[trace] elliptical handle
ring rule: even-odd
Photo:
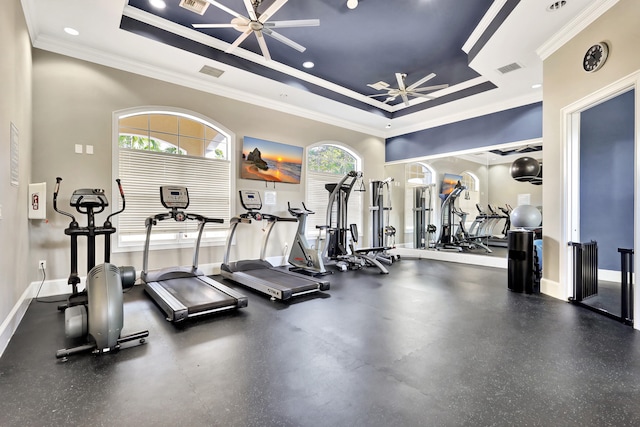
[[[62,177],[57,177],[56,180],[56,184],[54,189],[53,200],[53,207],[55,211],[59,213],[69,217],[72,219],[72,223],[76,223],[75,217],[71,214],[64,211],[58,209],[57,204],[57,198],[61,181],[62,181]]]
[[[309,214],[315,214],[315,212],[307,208],[305,204],[304,203],[303,201],[302,203],[303,209]]]
[[[125,210],[125,197],[122,185],[121,186],[121,181],[118,177],[115,181],[116,181],[121,198],[122,202],[122,208],[118,211],[111,214],[106,218],[105,223],[110,223],[110,219],[114,216],[119,214]]]

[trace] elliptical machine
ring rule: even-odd
[[[298,226],[293,244],[287,261],[293,266],[289,269],[292,271],[313,276],[317,276],[331,274],[325,268],[322,255],[321,240],[318,239],[318,248],[312,248],[307,241],[305,234],[307,215],[316,213],[307,208],[302,201],[302,208],[292,208],[288,201],[288,212],[298,220]]]
[[[57,307],[65,312],[65,333],[68,338],[87,337],[88,343],[76,347],[58,350],[55,357],[66,359],[67,356],[81,352],[88,351],[98,354],[118,350],[123,342],[138,340],[143,344],[149,331],[141,331],[124,337],[120,336],[123,324],[123,287],[130,288],[136,280],[136,270],[132,267],[117,267],[110,263],[111,246],[110,237],[116,231],[109,219],[125,210],[125,198],[120,179],[116,179],[122,201],[122,209],[110,214],[101,227],[95,225],[95,215],[103,212],[109,204],[103,189],[76,189],[72,195],[69,203],[78,212],[87,216],[87,226],[81,227],[73,215],[57,208],[57,198],[62,178],[57,177],[53,198],[53,207],[56,212],[71,218],[70,224],[64,231],[71,239],[71,273],[67,283],[73,287],[67,304]],[[77,265],[78,250],[77,243],[78,236],[87,236],[87,274],[85,290],[77,291],[80,281]],[[104,236],[104,263],[95,265],[95,240],[98,235]]]

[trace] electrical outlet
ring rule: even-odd
[[[46,270],[46,260],[40,260],[38,265],[38,269],[41,270]]]

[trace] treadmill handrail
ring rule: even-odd
[[[148,261],[150,241],[151,232],[153,225],[156,225],[158,221],[163,221],[169,219],[174,219],[178,221],[176,214],[181,214],[185,216],[180,220],[196,220],[199,222],[198,227],[198,233],[196,241],[192,263],[192,267],[194,271],[198,268],[199,248],[200,250],[201,240],[205,225],[208,223],[224,223],[224,219],[206,217],[202,215],[194,213],[186,213],[173,210],[170,212],[161,213],[149,217],[145,220],[146,232],[146,236],[143,254],[143,266],[141,274],[141,278],[146,281],[146,277],[148,272]]]

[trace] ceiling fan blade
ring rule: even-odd
[[[400,73],[395,73],[396,79],[398,83],[398,86],[401,91],[405,91],[404,75]]]
[[[192,24],[193,28],[200,28],[204,29],[211,28],[232,28],[235,26],[234,25],[230,23],[228,24]]]
[[[377,90],[385,90],[391,86],[387,83],[382,81],[377,83],[371,84],[367,84],[367,86]]]
[[[288,0],[275,0],[273,4],[266,9],[257,19],[259,22],[264,24],[267,20],[281,8]]]
[[[435,99],[435,97],[431,95],[416,93],[411,93],[411,96],[430,99]]]
[[[267,60],[271,60],[270,52],[269,51],[266,42],[262,33],[262,31],[254,31],[264,58]]]
[[[236,39],[225,51],[225,53],[231,53],[237,47],[251,34],[252,30],[249,28]]]
[[[436,75],[435,73],[431,73],[408,87],[407,90],[413,90],[413,89],[418,87],[425,82],[435,77]]]
[[[300,52],[304,52],[306,49],[305,47],[282,35],[278,33],[267,28],[263,28],[262,33],[268,35],[273,38],[294,49]]]
[[[248,14],[251,20],[255,20],[254,21],[258,19],[252,3],[251,0],[243,0]]]
[[[405,107],[406,106],[409,106],[410,104],[409,105],[409,100],[406,94],[405,93],[401,93],[401,96],[404,102]]]
[[[393,96],[391,96],[387,98],[383,103],[385,103],[385,104],[391,101],[393,101],[397,98]]]
[[[413,92],[420,92],[437,90],[446,88],[450,85],[446,84],[441,84],[443,85],[439,85],[424,87],[412,89]]]
[[[297,27],[318,26],[320,25],[319,19],[307,19],[305,20],[292,20],[274,21],[266,22],[263,24],[265,27],[274,28]]]
[[[238,18],[242,18],[246,20],[246,18],[241,15],[240,14],[225,6],[217,1],[213,0],[206,0],[207,2],[216,7]]]

